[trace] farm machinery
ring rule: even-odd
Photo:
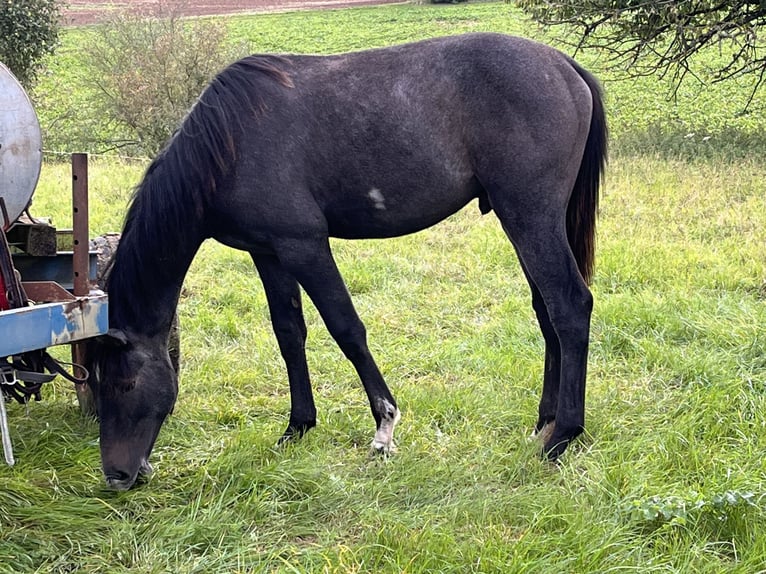
[[[71,230],[56,229],[47,219],[37,219],[29,213],[42,165],[41,131],[35,111],[25,91],[10,71],[0,62],[0,391],[0,430],[5,461],[13,466],[14,458],[5,403],[14,400],[24,404],[33,399],[39,400],[42,385],[59,374],[74,382],[81,410],[94,413],[91,395],[86,383],[87,373],[82,366],[83,340],[106,333],[108,327],[108,299],[103,291],[93,288],[97,269],[97,252],[91,250],[88,234],[88,164],[86,154],[72,154],[72,189],[73,223]],[[46,351],[49,346],[72,344],[71,373]]]

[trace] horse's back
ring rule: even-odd
[[[588,131],[591,92],[563,53],[526,39],[498,34],[468,34],[352,53],[327,56],[290,55],[280,64],[289,84],[262,73],[254,87],[264,100],[257,118],[243,132],[238,147],[246,152],[236,168],[236,193],[255,195],[250,217],[263,228],[275,210],[293,210],[306,226],[319,222],[332,235],[344,237],[381,237],[405,234],[433,225],[484,192],[476,174],[494,169],[497,162],[522,164],[545,163],[549,154],[570,154],[574,141]],[[234,204],[239,211],[247,201],[241,197]]]

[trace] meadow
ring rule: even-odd
[[[43,403],[8,406],[17,465],[0,468],[0,572],[373,572],[444,573],[766,572],[766,168],[766,118],[763,95],[741,114],[749,93],[748,81],[708,86],[688,84],[671,100],[669,86],[653,78],[630,80],[608,69],[596,53],[577,57],[604,81],[612,133],[612,153],[600,210],[585,433],[555,466],[539,459],[539,445],[530,439],[542,381],[543,345],[518,263],[496,219],[472,205],[436,227],[412,236],[383,241],[334,241],[336,258],[367,329],[370,345],[404,415],[397,429],[398,452],[389,458],[368,455],[374,424],[360,383],[307,300],[308,353],[319,414],[318,426],[299,442],[276,448],[289,411],[288,385],[259,281],[248,256],[211,242],[204,244],[185,282],[179,309],[182,328],[182,371],[179,400],[153,451],[154,476],[125,494],[106,489],[100,470],[97,422],[80,415],[73,389],[62,380],[47,386]],[[246,41],[257,51],[329,53],[475,30],[510,32],[556,42],[508,3],[404,5],[228,18],[232,42]],[[77,139],[75,110],[65,120],[50,114],[68,104],[74,110],[87,104],[77,85],[78,51],[88,39],[88,29],[70,29],[43,82],[42,123],[61,130],[51,152],[80,151],[62,146]],[[91,158],[91,235],[118,230],[133,186],[138,182],[147,161],[110,155]],[[48,154],[32,213],[51,216],[63,228],[69,219],[69,167]],[[702,55],[713,63],[718,52]]]

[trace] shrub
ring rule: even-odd
[[[139,13],[135,11],[118,13],[103,25],[95,28],[93,41],[89,43],[84,59],[87,70],[86,80],[93,92],[94,104],[99,114],[116,122],[111,129],[113,147],[131,145],[137,152],[152,155],[159,151],[214,74],[240,54],[226,43],[227,30],[224,23],[207,19],[182,20],[177,12],[164,13],[159,2],[149,12]]]
[[[30,87],[42,65],[44,56],[53,52],[58,43],[60,4],[58,0],[0,0],[0,61],[6,64],[23,85]]]

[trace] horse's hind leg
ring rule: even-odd
[[[558,338],[549,317],[542,295],[529,274],[524,263],[520,259],[522,268],[531,290],[533,308],[536,314],[541,331],[545,341],[545,353],[543,387],[538,413],[538,420],[535,426],[535,431],[545,442],[552,431],[557,409],[561,369],[561,350]]]
[[[305,354],[305,344],[307,332],[303,315],[300,291],[296,279],[288,273],[274,256],[255,254],[251,254],[263,283],[269,307],[272,324],[287,370],[290,390],[291,408],[289,424],[279,442],[295,437],[299,437],[316,425],[316,412]]]
[[[583,431],[585,414],[585,390],[592,296],[580,273],[568,243],[564,224],[551,214],[526,210],[523,214],[497,213],[516,249],[531,285],[535,308],[546,343],[546,373],[538,423],[538,430],[550,424],[545,433],[544,451],[551,460],[562,454],[570,442]],[[557,356],[559,373],[558,383],[555,376]],[[555,413],[552,421],[550,413]]]
[[[377,428],[372,445],[375,451],[388,452],[393,448],[393,433],[400,416],[397,406],[367,346],[365,328],[358,316],[331,253],[328,239],[306,239],[281,240],[275,247],[279,260],[298,281],[315,304],[329,331],[345,355],[355,367],[368,397]]]

